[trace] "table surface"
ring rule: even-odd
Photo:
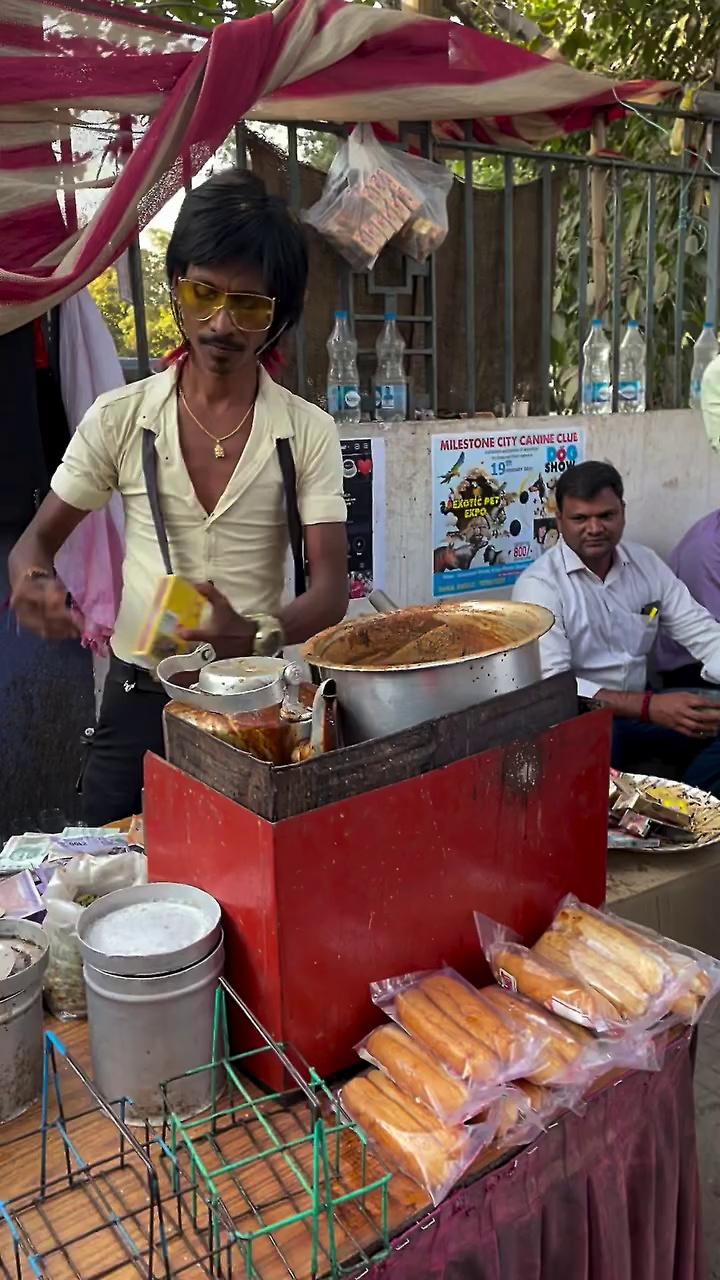
[[[720,841],[697,850],[684,852],[649,852],[645,854],[634,851],[618,850],[608,850],[607,875],[607,902],[611,903],[643,893],[655,891],[680,880],[702,874],[713,868],[720,866]]]

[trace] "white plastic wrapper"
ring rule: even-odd
[[[77,935],[77,926],[84,910],[94,900],[119,889],[147,883],[147,860],[143,853],[133,850],[110,856],[82,855],[74,858],[65,866],[58,868],[45,893],[46,918],[44,924],[50,941],[48,966],[44,987],[46,1003],[53,1015],[64,1020],[86,1017],[86,1002],[82,960]]]

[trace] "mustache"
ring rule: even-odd
[[[244,343],[240,344],[226,341],[221,339],[208,336],[200,336],[198,340],[201,345],[205,345],[221,351],[236,352],[241,352],[245,350],[247,344]]]

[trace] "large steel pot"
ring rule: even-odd
[[[346,742],[351,743],[383,736],[419,723],[475,705],[541,680],[539,640],[553,626],[553,614],[539,606],[516,602],[475,600],[407,608],[378,615],[364,615],[319,633],[308,642],[304,651],[305,660],[335,680]]]

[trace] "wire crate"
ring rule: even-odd
[[[318,1075],[287,1046],[273,1041],[235,991],[222,978],[216,993],[212,1063],[191,1073],[212,1072],[211,1112],[183,1121],[166,1101],[163,1137],[175,1161],[196,1193],[232,1220],[234,1235],[248,1280],[312,1280],[319,1276],[340,1277],[362,1270],[389,1251],[388,1190],[390,1176],[367,1151],[365,1140]],[[231,1056],[229,1052],[228,1009],[250,1021],[261,1047]],[[249,1081],[262,1075],[262,1056],[273,1053],[284,1066],[288,1089],[268,1094]],[[176,1081],[168,1080],[165,1091]]]
[[[130,1276],[144,1280],[169,1280],[186,1276],[231,1277],[242,1273],[233,1227],[219,1201],[212,1205],[184,1180],[161,1137],[146,1126],[137,1137],[124,1123],[125,1101],[109,1105],[55,1035],[45,1032],[40,1125],[0,1144],[0,1170],[13,1167],[13,1198],[0,1201],[0,1275],[6,1280],[123,1280]]]

